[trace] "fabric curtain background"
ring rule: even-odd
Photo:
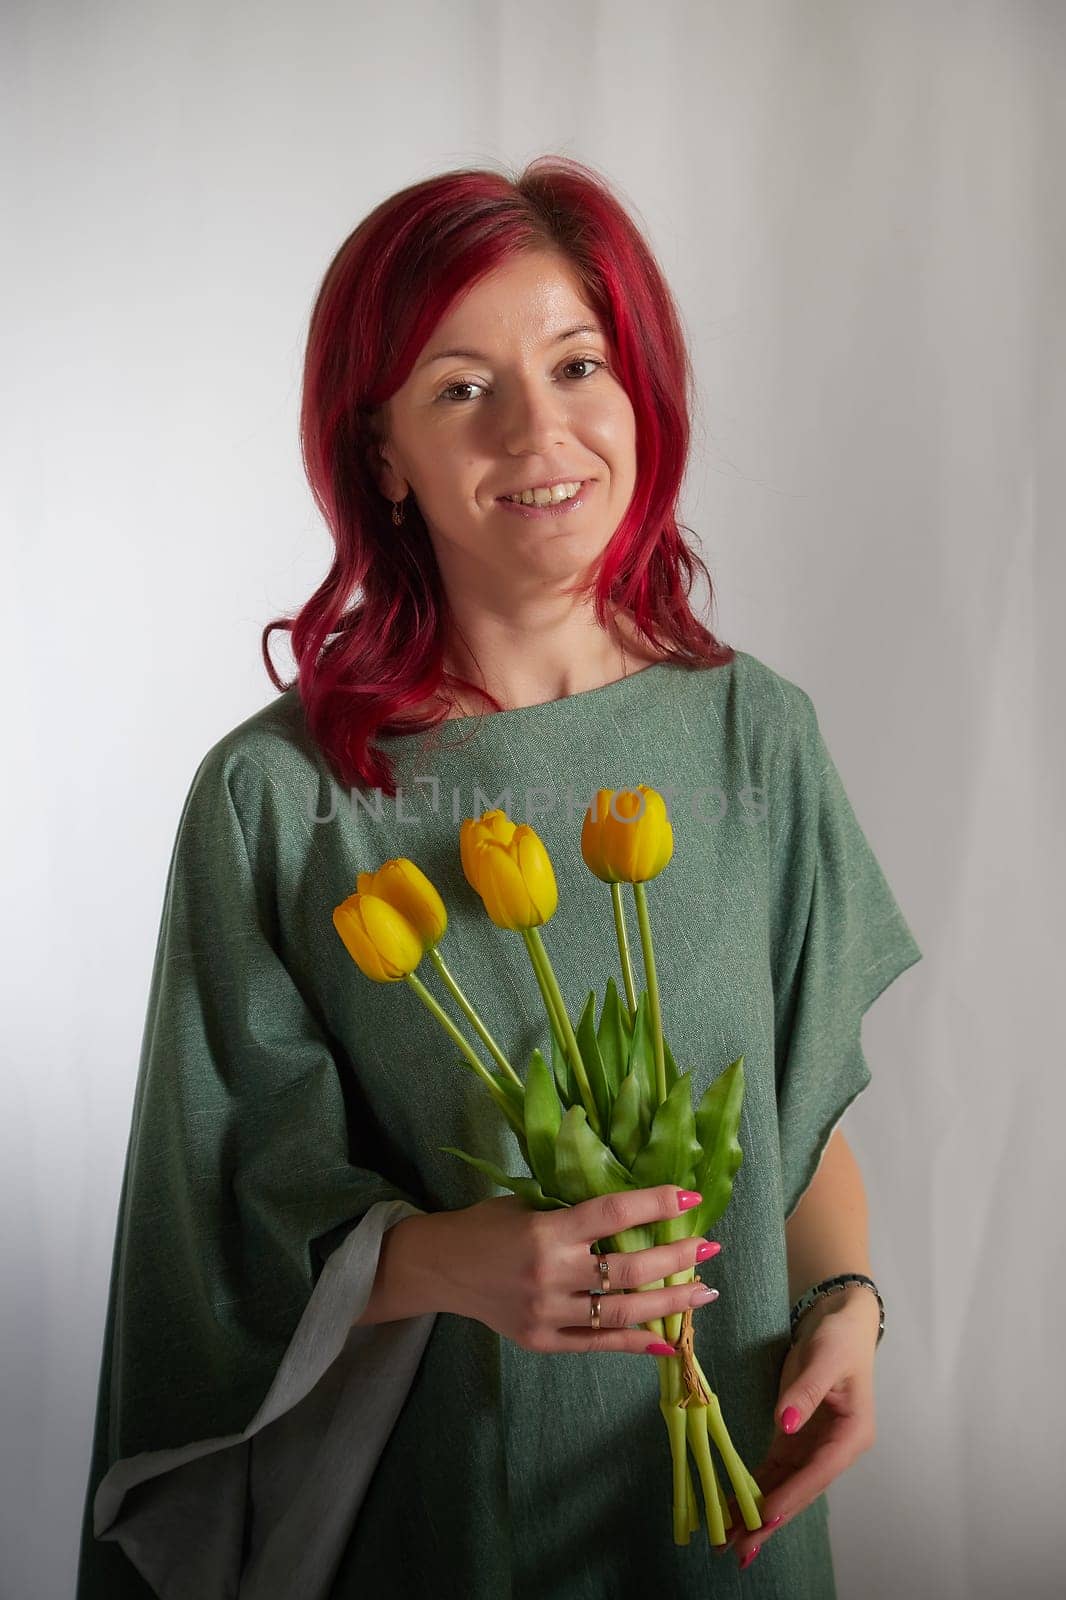
[[[1037,0],[757,3],[448,3],[144,6],[89,0],[83,6],[10,4],[2,17],[6,229],[3,619],[13,737],[1,794],[6,838],[2,1030],[6,1109],[0,1120],[0,1461],[0,1592],[24,1600],[65,1600],[72,1586],[119,1185],[167,863],[189,778],[209,745],[273,694],[258,659],[262,623],[302,602],[324,573],[328,545],[301,473],[296,427],[302,345],[314,289],[339,242],[386,193],[444,169],[567,154],[601,169],[648,233],[682,308],[700,388],[682,510],[717,584],[716,630],[809,689],[844,781],[926,956],[913,978],[873,1007],[863,1037],[875,1078],[846,1121],[870,1196],[872,1262],[888,1313],[879,1357],[877,1446],[829,1490],[840,1594],[980,1600],[1056,1593],[1063,1573],[1056,1500],[1066,1408],[1053,1355],[1063,1323],[1060,1046],[1053,1012],[1062,958],[1063,642],[1055,621],[1066,577],[1061,539],[1065,226],[1061,177],[1066,10]]]

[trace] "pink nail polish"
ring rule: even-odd
[[[752,1547],[746,1555],[739,1561],[738,1566],[739,1570],[744,1570],[752,1563],[760,1551],[761,1546],[757,1545]]]
[[[801,1415],[795,1407],[787,1406],[782,1414],[781,1425],[784,1432],[788,1434],[795,1432],[801,1421]]]
[[[764,1524],[765,1527],[772,1528],[779,1524],[782,1520],[781,1515],[777,1515]]]
[[[702,1262],[716,1255],[721,1249],[720,1243],[713,1241],[704,1241],[697,1247],[696,1256],[696,1262]]]
[[[684,1211],[693,1207],[701,1203],[702,1199],[702,1195],[697,1192],[678,1190],[677,1203],[680,1210]]]
[[[673,1356],[678,1353],[676,1349],[665,1342],[658,1341],[650,1343],[646,1346],[646,1352],[653,1355],[660,1356]]]

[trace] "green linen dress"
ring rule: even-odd
[[[441,1146],[453,1145],[523,1173],[514,1135],[406,983],[374,984],[353,965],[330,921],[360,872],[407,855],[437,884],[450,914],[441,954],[518,1070],[549,1040],[540,995],[521,937],[494,927],[461,872],[458,824],[494,805],[537,828],[555,864],[560,906],[542,933],[572,1014],[619,969],[609,894],[580,857],[580,820],[596,789],[650,784],[669,799],[674,858],[647,889],[667,1037],[698,1098],[724,1066],[744,1054],[743,1160],[728,1210],[712,1230],[724,1249],[702,1272],[722,1298],[694,1314],[697,1351],[743,1459],[755,1471],[768,1447],[790,1322],[784,1223],[813,1177],[832,1132],[870,1078],[860,1039],[863,1012],[921,954],[851,807],[805,691],[741,650],[728,665],[699,671],[663,661],[611,684],[539,705],[447,721],[431,733],[381,739],[401,788],[396,798],[340,788],[308,733],[296,690],[288,690],[220,740],[200,763],[184,805],[168,876],[118,1216],[78,1576],[77,1600],[378,1600],[643,1600],[655,1592],[679,1600],[746,1594],[759,1600],[833,1600],[826,1496],[772,1536],[749,1571],[709,1548],[704,1520],[687,1547],[672,1543],[670,1455],[651,1356],[530,1353],[476,1321],[442,1313],[359,1329],[384,1229],[410,1214],[466,1207],[503,1191]],[[458,1015],[427,961],[422,977],[453,1015]],[[644,984],[634,916],[630,923],[638,985]]]

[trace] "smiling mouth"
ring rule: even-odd
[[[578,490],[567,498],[543,503],[516,501],[504,496],[497,497],[496,504],[511,515],[528,520],[566,522],[587,506],[594,490],[596,479],[580,480]]]
[[[556,505],[566,504],[570,500],[575,499],[592,480],[572,480],[561,480],[539,491],[548,498],[526,500],[521,497],[525,494],[536,494],[538,490],[517,491],[513,494],[503,495],[496,498],[502,502],[546,509]],[[563,482],[567,485],[577,484],[572,493],[556,497],[555,492]]]

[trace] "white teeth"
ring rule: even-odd
[[[524,491],[520,494],[504,496],[515,503],[543,506],[558,503],[574,497],[581,487],[580,481],[555,485],[551,488],[538,488]]]

